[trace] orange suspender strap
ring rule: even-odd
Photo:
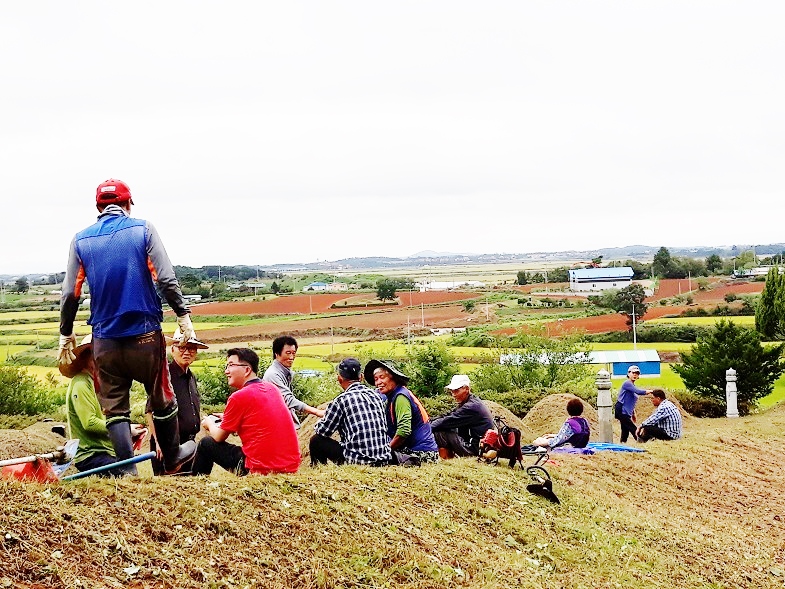
[[[147,261],[147,265],[151,275],[154,282],[157,282],[157,272],[152,261],[150,257],[148,255]]]

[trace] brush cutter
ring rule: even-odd
[[[51,452],[4,460],[0,461],[0,475],[11,478],[16,478],[22,480],[34,480],[40,482],[56,482],[62,474],[71,464],[78,448],[78,439],[68,440],[65,445],[57,447],[55,451]]]

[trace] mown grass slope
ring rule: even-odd
[[[113,481],[85,480],[49,486],[11,481],[0,481],[0,587],[543,587],[666,587],[670,588],[783,587],[785,579],[785,409],[778,407],[760,415],[734,420],[689,420],[685,439],[674,443],[649,442],[646,454],[603,453],[592,456],[553,455],[558,463],[549,465],[561,503],[559,507],[526,492],[527,478],[523,472],[458,460],[413,469],[336,467],[304,468],[296,475],[236,479],[216,471],[211,478],[136,479]]]

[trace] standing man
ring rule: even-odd
[[[290,413],[296,429],[300,428],[300,422],[296,412],[301,411],[321,417],[325,414],[324,410],[317,409],[297,399],[292,392],[292,381],[293,377],[291,369],[297,354],[298,344],[294,337],[286,335],[275,338],[272,345],[273,361],[263,375],[263,380],[274,384],[279,390]]]
[[[177,417],[181,444],[194,440],[201,428],[200,397],[197,387],[197,381],[190,367],[197,357],[199,349],[208,349],[207,345],[200,341],[192,338],[184,343],[181,332],[178,328],[173,336],[171,348],[172,359],[168,365],[170,376],[178,407]],[[161,475],[164,471],[159,452],[157,457],[151,461],[154,474]],[[150,442],[150,451],[157,451],[157,443],[154,435]],[[148,413],[148,424],[152,423],[152,414]],[[181,474],[188,466],[183,466],[180,470]]]
[[[343,391],[327,407],[324,417],[317,422],[314,428],[315,433],[310,440],[311,465],[327,463],[328,459],[337,464],[362,464],[374,466],[384,466],[389,464],[391,459],[391,451],[387,436],[387,428],[384,398],[375,391],[360,382],[362,372],[360,362],[354,358],[345,358],[337,367],[337,380]],[[330,437],[336,430],[340,436],[340,443]]]
[[[646,442],[653,438],[661,440],[675,440],[681,437],[682,433],[682,418],[678,409],[674,403],[667,399],[664,391],[660,389],[654,389],[652,392],[652,402],[655,407],[655,411],[645,420],[641,424],[637,431],[637,437],[639,442]]]
[[[442,459],[450,459],[457,456],[462,457],[477,456],[479,452],[479,441],[489,429],[495,429],[492,415],[481,399],[471,393],[471,384],[468,375],[455,375],[445,389],[450,391],[458,406],[447,414],[434,419],[430,424]]]
[[[208,435],[200,439],[192,473],[210,475],[214,463],[240,476],[248,474],[293,473],[298,470],[300,462],[299,442],[289,412],[275,386],[258,378],[257,374],[259,362],[258,354],[246,347],[227,350],[227,362],[225,370],[229,386],[238,390],[231,394],[223,414],[206,416],[201,422]],[[225,442],[232,432],[239,436],[242,446]]]
[[[631,365],[628,370],[627,379],[621,386],[614,408],[615,418],[620,421],[621,429],[621,435],[620,439],[621,443],[626,443],[630,434],[637,442],[636,427],[633,417],[638,396],[643,396],[652,392],[651,390],[646,390],[638,388],[633,384],[640,378],[640,368],[636,365]]]
[[[84,281],[89,283],[91,300],[89,322],[93,333],[93,353],[97,373],[98,395],[109,435],[118,461],[133,457],[130,423],[130,388],[134,380],[143,383],[148,397],[148,408],[152,411],[155,433],[162,451],[165,471],[175,472],[194,455],[195,443],[189,442],[181,446],[177,418],[177,405],[166,362],[166,344],[161,328],[163,313],[156,285],[177,316],[177,323],[186,341],[195,338],[192,323],[171,263],[155,228],[147,221],[130,217],[133,201],[129,187],[121,181],[110,179],[100,184],[96,191],[97,222],[77,234],[72,241],[62,291],[58,363],[64,366],[74,361],[75,338],[73,328]],[[136,475],[135,464],[126,468],[126,474]]]

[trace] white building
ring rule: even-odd
[[[462,280],[460,281],[426,281],[416,284],[420,292],[431,291],[439,291],[450,290],[460,288],[476,288],[481,289],[486,287],[485,283],[477,281]]]
[[[569,270],[570,291],[579,292],[583,292],[602,291],[610,289],[620,289],[631,285],[634,273],[631,267],[611,267],[607,268],[596,268]]]

